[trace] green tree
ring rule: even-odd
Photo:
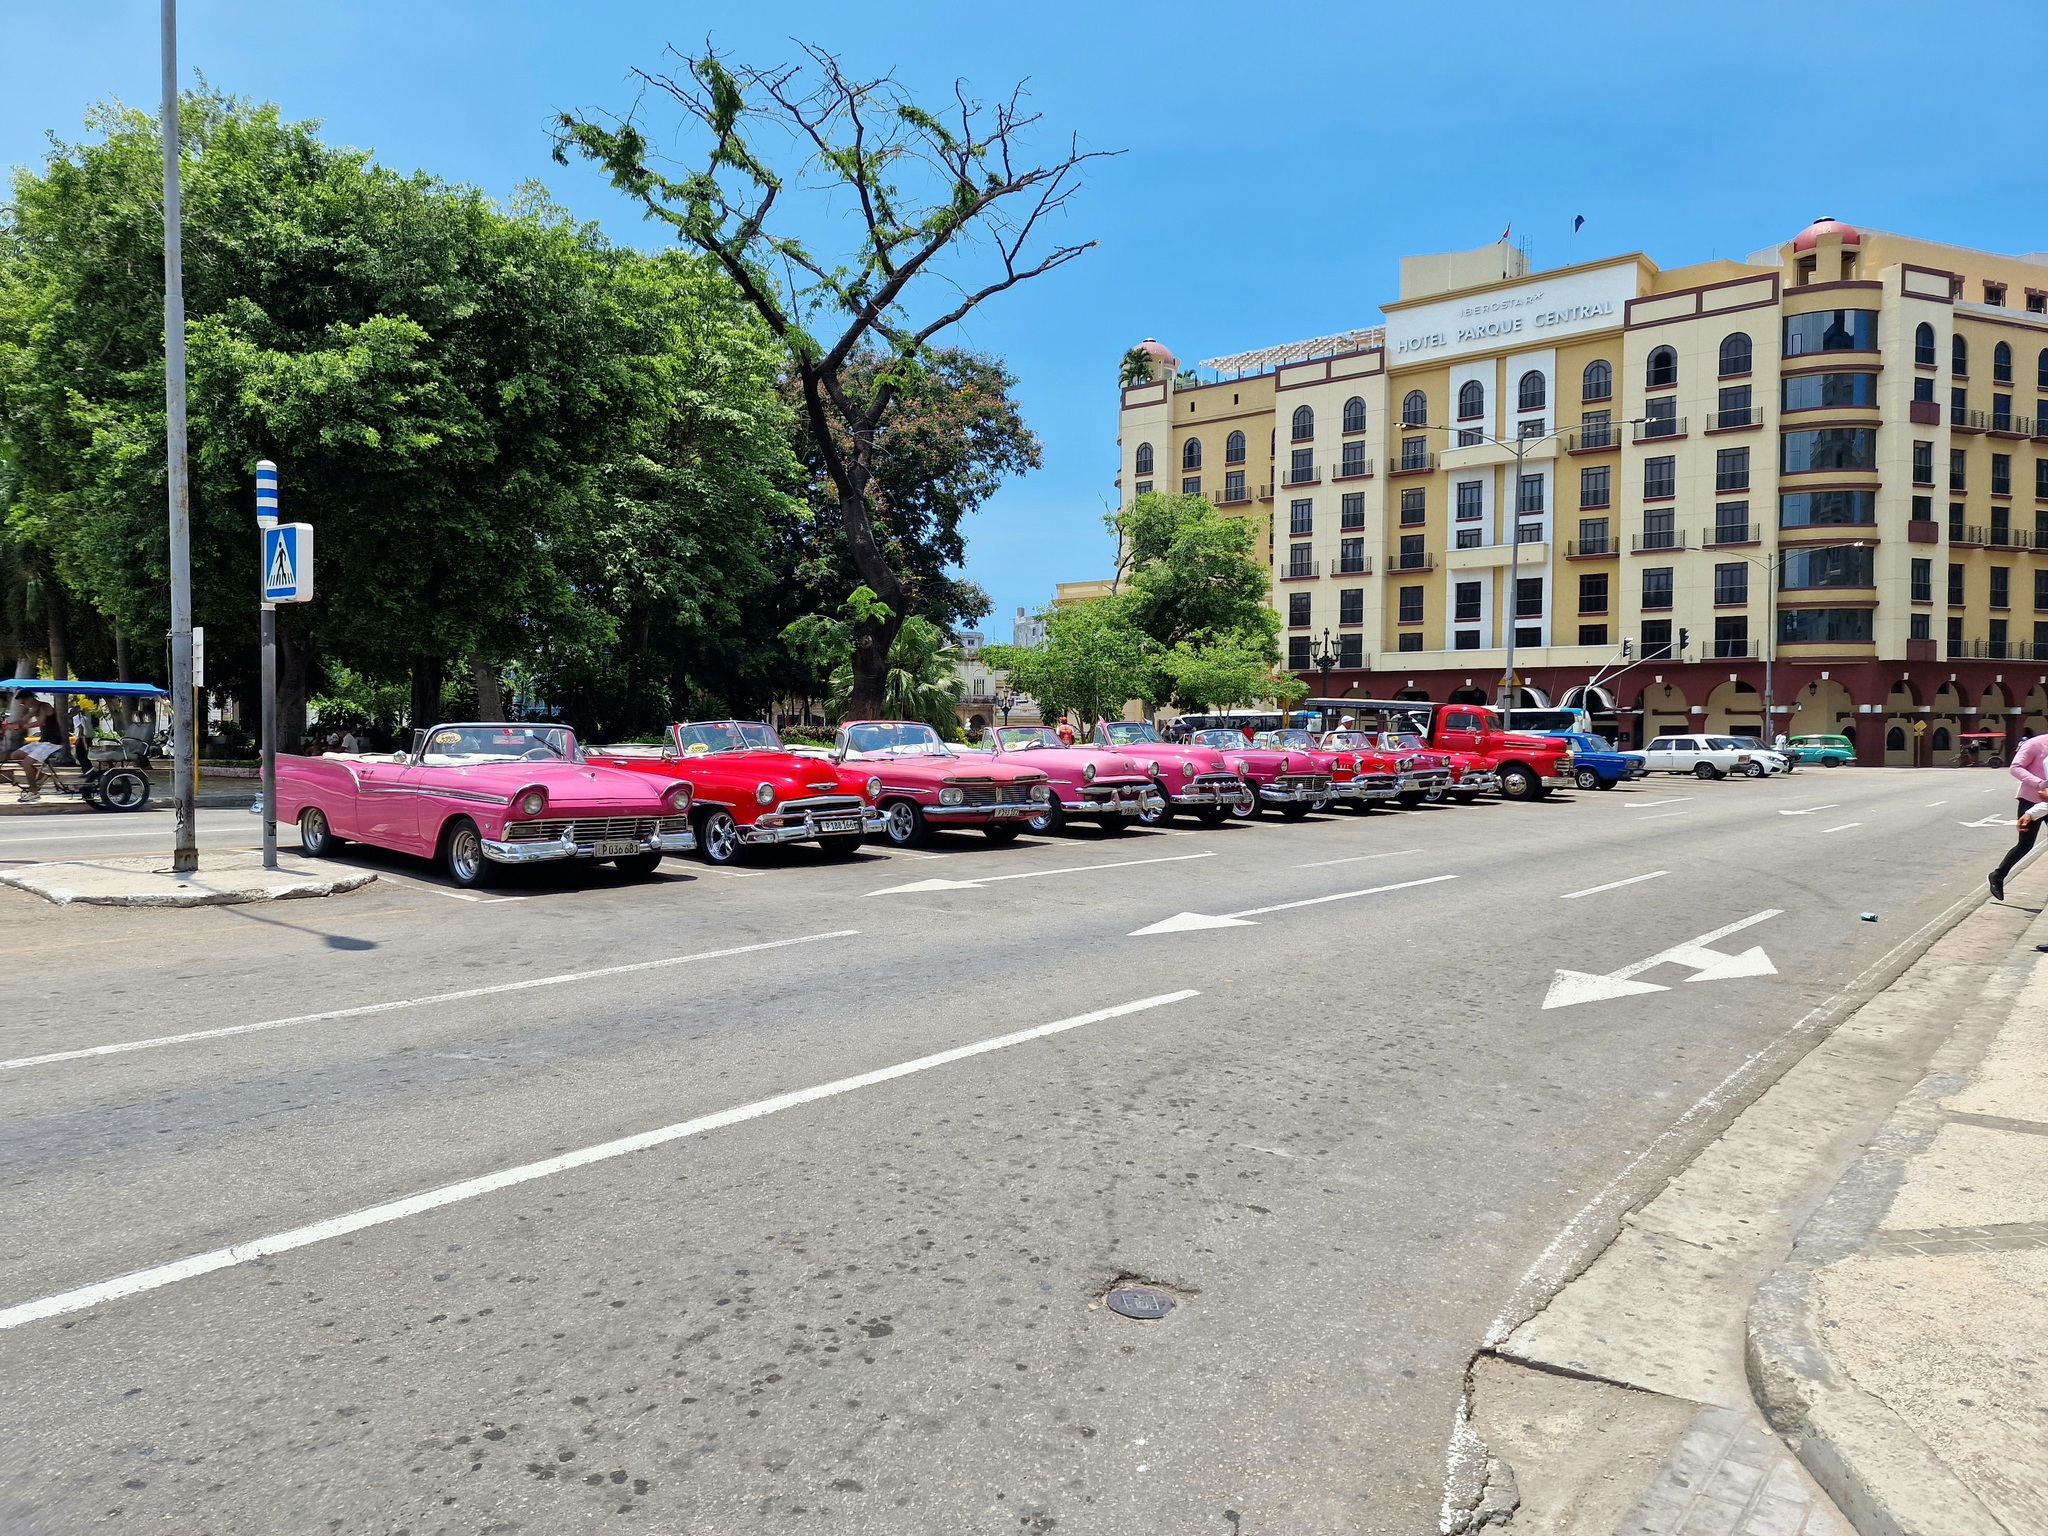
[[[563,115],[557,159],[573,149],[603,165],[616,185],[692,248],[714,258],[789,352],[810,437],[835,501],[847,555],[882,605],[857,630],[852,657],[854,711],[869,715],[883,708],[889,659],[897,630],[926,597],[888,549],[877,519],[880,433],[907,393],[932,372],[934,339],[993,296],[1069,263],[1090,244],[1055,245],[1036,255],[1036,239],[1063,214],[1088,153],[1075,146],[1044,164],[1028,164],[1023,145],[1037,121],[1016,96],[986,108],[957,88],[938,113],[917,103],[893,78],[851,79],[832,55],[809,47],[808,67],[731,68],[711,53],[685,58],[682,76],[641,75],[704,127],[709,142],[699,170],[679,177],[657,170],[648,139],[632,121],[609,124]],[[813,228],[853,228],[850,251],[822,256],[789,229],[794,191],[815,191],[828,206]],[[763,136],[794,146],[794,165],[773,169],[759,146]],[[886,368],[862,362],[871,352],[887,358]]]
[[[964,690],[956,672],[961,653],[941,628],[914,615],[898,628],[886,676],[883,710],[877,718],[916,720],[930,724],[949,740],[959,733],[955,707]],[[852,593],[835,619],[812,613],[790,624],[782,636],[791,654],[809,672],[813,695],[822,690],[834,718],[864,718],[853,710],[854,680],[852,658],[861,626],[879,619],[880,598],[863,586]]]
[[[1128,700],[1157,703],[1158,650],[1135,624],[1129,598],[1112,598],[1054,606],[1045,612],[1046,639],[1037,647],[985,646],[980,655],[988,665],[1006,672],[1011,687],[1034,698],[1045,720],[1072,713],[1087,727],[1100,719],[1120,718]]]
[[[1276,669],[1263,642],[1248,643],[1241,635],[1217,638],[1199,637],[1179,642],[1156,661],[1156,670],[1169,680],[1174,701],[1184,711],[1195,712],[1249,705],[1269,700],[1290,705],[1306,695],[1308,688],[1298,679]]]
[[[1139,347],[1131,347],[1121,358],[1119,371],[1120,385],[1127,388],[1152,382],[1154,377],[1154,367],[1151,357]]]

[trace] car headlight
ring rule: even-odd
[[[882,784],[878,776],[871,776],[866,782],[866,795],[871,801],[877,798],[881,792]]]
[[[939,804],[947,806],[955,806],[963,804],[965,799],[964,790],[957,787],[943,787],[939,795]]]
[[[1085,764],[1082,771],[1082,778],[1084,783],[1093,783],[1097,775],[1096,765],[1092,761]]]
[[[1282,773],[1289,771],[1290,767],[1290,758],[1284,754],[1280,760],[1279,769]]]
[[[777,797],[775,786],[771,783],[764,781],[757,785],[755,796],[758,804],[765,806],[773,805]]]
[[[672,811],[679,813],[686,812],[692,802],[694,790],[693,785],[687,782],[679,782],[666,791],[665,800]]]
[[[1155,779],[1162,777],[1162,771],[1161,766],[1158,761],[1154,760],[1145,765],[1149,776]]]
[[[1047,802],[1050,797],[1050,786],[1042,782],[1032,785],[1029,792],[1030,798],[1033,802]]]
[[[535,787],[524,791],[518,798],[517,809],[524,817],[539,817],[546,808],[547,798],[544,788]]]
[[[1250,771],[1245,760],[1238,760],[1236,764],[1237,771],[1241,775],[1248,775]]]
[[[1191,761],[1183,760],[1181,767],[1182,776],[1184,780],[1193,778],[1195,774],[1195,768]]]

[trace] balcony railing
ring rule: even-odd
[[[1618,553],[1618,542],[1611,538],[1568,540],[1566,549],[1567,557],[1592,557],[1613,555]]]
[[[1366,556],[1346,556],[1340,558],[1333,568],[1333,575],[1369,575],[1372,571],[1372,560]]]
[[[1247,486],[1226,486],[1222,490],[1209,492],[1209,496],[1213,504],[1219,506],[1229,506],[1247,504],[1253,499],[1251,491]]]
[[[1975,432],[1984,432],[2019,437],[2042,436],[2048,427],[2044,427],[2044,419],[2039,420],[2006,412],[1991,412],[1955,406],[1950,406],[1947,420],[1953,429]]]
[[[1660,439],[1684,436],[1686,432],[1686,418],[1678,417],[1644,419],[1634,423],[1634,442],[1639,443]]]
[[[1706,431],[1725,431],[1762,425],[1762,412],[1757,406],[1742,409],[1707,414]]]
[[[1321,574],[1321,562],[1312,560],[1306,561],[1295,560],[1279,568],[1279,579],[1283,581],[1314,579]]]
[[[1320,468],[1313,466],[1305,468],[1290,467],[1283,472],[1282,484],[1286,487],[1293,487],[1320,483],[1321,477]]]
[[[1390,554],[1387,558],[1386,570],[1388,574],[1432,571],[1435,567],[1435,557],[1431,551],[1405,551]]]
[[[1738,525],[1717,525],[1712,528],[1702,530],[1701,548],[1709,548],[1760,543],[1762,536],[1762,526],[1754,524]]]
[[[1757,659],[1761,655],[1759,642],[1751,639],[1715,639],[1710,640],[1714,659]]]
[[[1717,472],[1715,490],[1717,495],[1748,492],[1751,488],[1749,471],[1744,469],[1739,471]]]
[[[1650,531],[1633,536],[1631,542],[1631,549],[1637,553],[1665,551],[1682,551],[1687,547],[1685,533],[1676,529]]]
[[[2048,647],[2023,640],[1996,641],[1980,639],[1961,642],[1949,642],[1945,648],[1950,658],[2005,660],[2048,660]]]
[[[1991,548],[2008,547],[2026,549],[2043,547],[2037,540],[2035,533],[2029,530],[1971,525],[1965,529],[1966,538],[1957,542]]]
[[[1411,453],[1404,449],[1400,459],[1390,466],[1389,475],[1420,473],[1432,471],[1437,467],[1438,455],[1432,452]]]
[[[1619,425],[1611,422],[1583,425],[1567,434],[1567,449],[1573,452],[1595,451],[1618,448],[1622,441]]]
[[[1370,459],[1345,460],[1333,472],[1332,480],[1344,480],[1371,477],[1374,472],[1374,461]]]

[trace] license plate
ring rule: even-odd
[[[641,851],[637,843],[630,841],[601,841],[594,844],[593,855],[599,858],[633,856]]]
[[[821,822],[821,832],[828,834],[858,832],[862,830],[861,823],[858,819],[835,819]]]

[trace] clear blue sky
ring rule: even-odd
[[[324,119],[330,138],[503,195],[530,178],[625,242],[655,238],[594,176],[550,163],[546,125],[556,110],[628,107],[630,67],[707,38],[741,60],[784,60],[802,37],[931,92],[961,76],[989,95],[1025,78],[1049,128],[1125,154],[1097,165],[1067,227],[1102,244],[1072,268],[993,303],[958,339],[1006,357],[1046,454],[1043,470],[1006,488],[971,523],[968,572],[991,592],[1001,635],[1017,605],[1040,606],[1058,580],[1107,575],[1111,548],[1099,525],[1115,467],[1115,364],[1125,346],[1155,334],[1185,360],[1377,322],[1377,301],[1394,296],[1399,255],[1483,244],[1510,222],[1540,268],[1564,261],[1569,220],[1583,213],[1578,259],[1641,247],[1666,266],[1746,252],[1790,235],[1818,214],[2006,252],[2048,249],[2047,169],[2035,126],[2048,8],[1874,3],[1818,8],[1732,2],[1713,6],[1301,3],[1288,6],[1099,4],[692,5],[608,0],[184,0],[184,61],[223,89],[278,101],[290,116]],[[77,138],[85,105],[109,94],[152,105],[157,95],[155,0],[0,0],[0,162],[34,161],[49,130]]]

